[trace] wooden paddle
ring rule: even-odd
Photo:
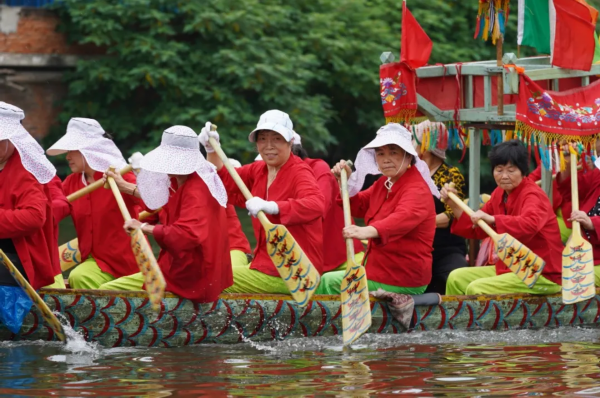
[[[69,202],[72,202],[96,190],[104,185],[102,180],[98,180],[66,197]],[[131,171],[132,171],[132,165],[128,164],[128,165],[122,168],[119,172],[122,176],[123,175]]]
[[[510,270],[514,273],[530,288],[534,286],[542,271],[545,265],[545,261],[534,253],[524,245],[509,234],[505,233],[501,234],[496,233],[489,225],[482,220],[477,221],[477,225],[495,241],[495,249],[499,258],[503,261]],[[469,207],[453,193],[449,191],[449,197],[465,212],[470,216],[474,214],[473,210]]]
[[[264,212],[260,211],[257,216],[266,232],[267,238],[267,251],[295,301],[301,306],[305,306],[314,292],[320,281],[320,274],[284,225],[275,225],[269,221]],[[213,138],[209,137],[210,144],[221,159],[229,173],[244,196],[248,200],[253,197],[241,178],[230,162],[217,141]],[[216,130],[216,125],[212,125],[212,129]]]
[[[362,264],[356,264],[354,258],[354,246],[352,238],[346,238],[347,266],[341,285],[342,320],[343,332],[343,345],[349,345],[370,328],[371,324],[371,307],[370,305],[366,271]],[[345,168],[342,168],[341,175],[341,190],[342,196],[345,227],[352,225],[350,210],[350,203],[348,191],[347,174]],[[346,164],[352,168],[352,162],[347,160]]]
[[[56,317],[38,294],[23,276],[2,250],[0,250],[0,263],[6,267],[17,283],[32,301],[34,305],[38,308],[44,319],[54,332],[60,341],[65,341],[66,339],[63,327]]]
[[[562,291],[563,303],[567,304],[571,304],[587,300],[595,296],[593,251],[592,245],[581,236],[581,227],[579,222],[573,220],[572,227],[572,234],[563,251],[562,256]],[[571,173],[572,207],[573,211],[579,211],[578,184],[576,163],[576,154],[573,148],[569,145],[571,162]]]
[[[136,229],[130,233],[132,250],[135,256],[141,272],[144,276],[144,284],[151,303],[154,310],[158,310],[160,306],[164,293],[166,285],[164,277],[149,245],[141,229]],[[116,183],[112,177],[108,177],[107,181],[114,195],[125,222],[132,219],[125,203]],[[113,166],[110,171],[114,171]]]
[[[82,262],[81,255],[78,244],[78,239],[76,238],[59,247],[59,255],[61,270],[64,272],[74,267]],[[139,215],[139,220],[141,221],[157,213],[160,209],[153,212],[142,211]]]

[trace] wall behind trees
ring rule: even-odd
[[[224,147],[229,154],[247,163],[253,159],[255,153],[246,138],[264,111],[275,108],[288,112],[309,151],[331,162],[342,157],[353,157],[361,145],[369,141],[379,126],[384,122],[379,97],[378,73],[380,52],[388,50],[398,53],[400,45],[401,0],[216,0],[194,1],[130,0],[123,2],[64,0],[53,5],[61,20],[59,28],[74,43],[95,45],[106,50],[106,57],[80,61],[76,69],[67,75],[69,94],[63,104],[59,127],[49,140],[62,133],[69,118],[74,115],[95,118],[113,135],[125,155],[137,150],[146,151],[158,145],[163,129],[175,124],[189,125],[198,132],[207,120],[218,124]],[[407,3],[435,44],[430,63],[463,62],[495,58],[495,46],[472,39],[478,1],[420,0]],[[508,52],[516,49],[516,1],[506,38]]]

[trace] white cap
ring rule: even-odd
[[[378,130],[376,138],[362,148],[367,149],[373,149],[392,144],[398,145],[400,147],[410,155],[417,156],[416,151],[412,143],[412,135],[406,128],[399,124],[395,123],[390,123],[383,126]]]
[[[249,135],[249,141],[254,143],[256,140],[256,132],[263,130],[269,130],[274,131],[282,135],[288,143],[293,137],[294,132],[293,129],[293,124],[288,114],[278,110],[270,110],[262,114],[256,127]]]
[[[293,144],[296,145],[302,145],[301,138],[301,136],[297,133],[294,130],[293,132]]]

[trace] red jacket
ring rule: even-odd
[[[123,228],[124,220],[112,191],[102,187],[76,200],[71,203],[71,214],[77,234],[81,256],[83,262],[91,255],[97,263],[100,269],[116,278],[133,274],[139,272],[139,267],[132,251],[130,238]],[[82,175],[78,173],[69,175],[63,183],[64,194],[69,195],[85,187],[82,181]],[[122,194],[123,198],[132,218],[137,219],[140,207],[137,199],[130,195]],[[122,176],[129,182],[135,183],[135,175],[131,172]],[[94,176],[95,180],[101,180],[103,173],[97,171]]]
[[[253,195],[268,201],[275,201],[279,208],[279,215],[266,215],[272,223],[285,225],[305,254],[321,274],[323,272],[322,243],[323,239],[322,224],[322,218],[324,207],[324,198],[320,191],[312,171],[308,165],[294,155],[290,155],[289,160],[282,166],[267,192],[268,169],[264,161],[255,162],[236,169],[242,179]],[[251,268],[272,276],[280,276],[266,249],[266,234],[258,219],[253,217],[252,222],[257,244],[254,253],[254,259],[251,264]],[[227,170],[223,167],[218,173],[228,191],[230,203],[245,209],[245,200]]]
[[[600,170],[595,168],[586,172],[578,172],[578,189],[580,205],[580,210],[588,213],[596,204],[600,196]],[[600,217],[596,216],[589,217],[594,227],[594,231],[588,231],[590,235],[589,241],[592,244],[594,257],[594,264],[600,264]],[[563,182],[559,184],[559,189],[564,198],[570,202],[572,198],[570,173]],[[571,213],[564,214],[565,220],[570,217]],[[587,237],[582,227],[582,235],[586,240]]]
[[[565,223],[568,228],[571,228],[571,222],[567,221],[572,211],[572,206],[570,198],[565,198],[562,194],[557,180],[555,179],[552,184],[552,207],[555,212],[560,208]],[[539,166],[532,172],[527,176],[534,182],[541,180],[541,166]]]
[[[319,188],[325,199],[325,208],[323,222],[323,235],[324,239],[322,243],[323,257],[323,273],[337,268],[347,260],[346,245],[345,240],[342,235],[342,230],[344,227],[344,220],[343,209],[336,203],[336,199],[339,195],[339,185],[330,168],[326,162],[320,159],[313,159],[307,158],[303,160],[312,168]],[[353,240],[355,253],[359,253],[365,250],[359,240]]]
[[[382,176],[369,188],[350,198],[352,216],[364,218],[367,225],[376,228],[380,238],[370,239],[365,256],[367,276],[370,280],[389,285],[405,287],[422,287],[431,282],[433,241],[436,229],[435,220],[436,215],[434,202],[429,188],[416,168],[411,166],[396,182],[389,193],[384,184],[387,178]]]
[[[54,224],[52,208],[48,184],[43,185],[38,182],[35,177],[23,167],[19,154],[16,150],[0,173],[0,229],[0,239],[12,239],[15,248],[31,285],[36,290],[53,283],[56,272],[56,266],[60,269],[57,246],[57,239],[54,233]]]
[[[54,229],[54,235],[57,240],[57,245],[59,244],[58,240],[59,234],[59,222],[70,214],[70,206],[62,187],[62,182],[58,176],[56,176],[47,184],[49,189],[50,197],[53,209]],[[54,269],[55,275],[62,274],[62,270],[60,267],[60,260]]]
[[[228,228],[228,233],[230,250],[238,250],[248,254],[251,253],[250,245],[246,236],[243,231],[241,224],[238,217],[234,205],[229,204],[226,209]]]
[[[216,300],[222,291],[233,284],[233,279],[227,228],[227,217],[226,210],[212,196],[208,188],[197,173],[192,173],[181,187],[177,188],[159,214],[161,225],[155,226],[153,234],[161,249],[158,261],[166,281],[166,290],[188,299],[198,302],[211,302]],[[172,181],[172,188],[177,187],[177,183]]]
[[[508,196],[506,205],[503,201],[505,191],[499,187],[494,190],[489,201],[483,206],[482,211],[495,217],[495,226],[494,230],[498,233],[508,233],[527,247],[546,262],[542,275],[553,282],[562,285],[562,254],[563,246],[557,221],[551,205],[544,191],[530,179],[524,178],[520,184]],[[469,216],[464,211],[460,218],[454,220],[452,227],[452,233],[471,239],[482,239],[488,236],[483,230],[474,226]],[[502,261],[498,260],[495,266],[497,275],[511,272]]]

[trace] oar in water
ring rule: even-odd
[[[320,281],[320,274],[303,251],[286,227],[282,225],[275,225],[269,221],[264,212],[260,211],[257,216],[266,232],[267,238],[267,251],[295,301],[301,306],[305,306],[314,292]],[[209,142],[220,158],[241,192],[247,200],[252,199],[252,195],[235,169],[231,164],[219,144],[214,138],[210,137]],[[217,127],[212,125],[213,130]]]
[[[346,238],[347,266],[341,285],[342,320],[343,334],[343,345],[349,345],[355,340],[368,330],[371,325],[371,311],[366,271],[362,264],[356,264],[354,258],[354,246],[352,238]],[[350,205],[347,180],[347,174],[344,166],[341,172],[341,187],[345,227],[352,225],[350,210]],[[352,168],[352,162],[347,160],[346,165]]]
[[[78,239],[76,238],[59,247],[59,254],[61,270],[64,272],[72,268],[81,263],[81,253],[79,249],[78,243]],[[144,211],[139,214],[139,220],[141,221],[159,212],[160,210],[161,209],[151,212]]]
[[[164,278],[151,249],[143,233],[139,228],[130,233],[131,237],[131,246],[140,270],[144,276],[144,284],[152,306],[154,310],[158,310],[163,297],[166,285]],[[125,203],[116,183],[112,177],[108,177],[107,180],[118,204],[120,210],[125,221],[132,219]]]
[[[477,223],[480,228],[494,240],[495,244],[495,249],[499,258],[503,261],[510,270],[514,273],[530,288],[534,286],[542,271],[545,265],[545,261],[516,239],[509,234],[505,233],[501,234],[496,233],[489,225],[480,219]],[[469,207],[453,193],[449,191],[449,197],[465,212],[470,216],[474,214],[473,210]]]
[[[571,304],[587,300],[595,296],[593,251],[592,245],[581,236],[581,227],[579,222],[573,220],[572,227],[572,234],[570,239],[564,249],[562,255],[562,291],[563,303],[567,304]],[[578,185],[576,162],[576,155],[573,148],[569,147],[570,151],[571,165],[572,208],[574,212],[579,210]]]
[[[15,280],[31,300],[41,313],[43,318],[51,328],[60,341],[65,341],[66,339],[63,327],[56,317],[38,294],[23,276],[2,250],[0,250],[0,263],[6,267]]]

